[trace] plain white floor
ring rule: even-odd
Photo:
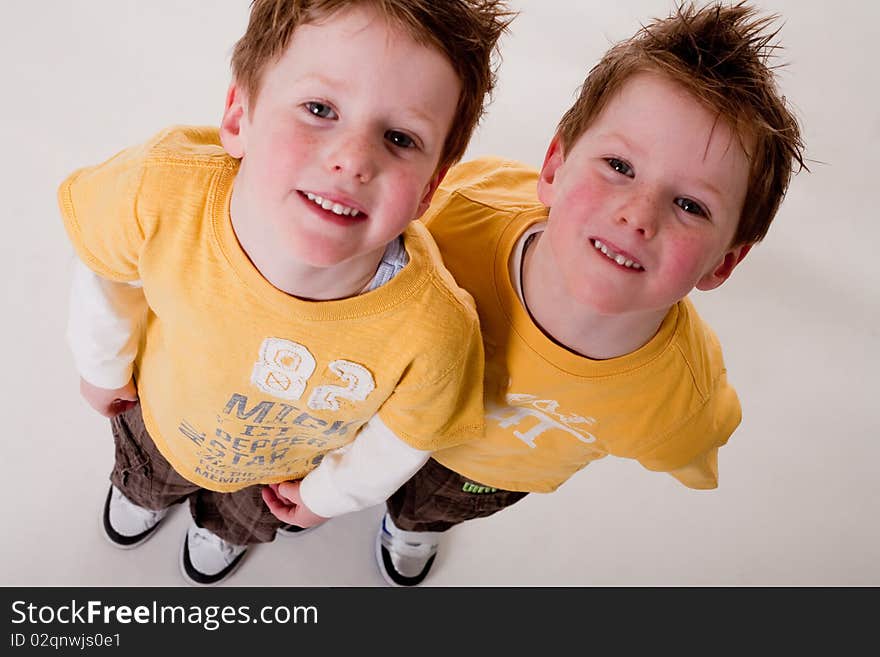
[[[695,299],[723,340],[729,371],[744,406],[744,421],[720,455],[721,486],[713,492],[696,492],[632,463],[607,458],[579,473],[553,495],[533,495],[511,510],[452,531],[428,582],[433,585],[879,585],[880,581],[880,426],[872,372],[878,364],[880,267],[873,252],[880,237],[876,198],[880,117],[875,64],[878,6],[858,0],[760,0],[761,8],[784,15],[781,84],[803,121],[812,171],[796,177],[771,233],[723,288]],[[216,123],[223,107],[230,48],[246,24],[247,0],[57,0],[46,3],[4,3],[0,57],[5,63],[2,111],[4,237],[0,240],[3,293],[1,386],[6,422],[0,449],[3,495],[0,585],[180,586],[176,557],[188,515],[182,507],[152,541],[133,551],[115,550],[100,537],[98,520],[113,455],[108,425],[79,399],[76,374],[63,337],[69,270],[73,255],[56,212],[55,187],[71,169],[100,160],[172,123]],[[504,61],[497,96],[468,154],[497,153],[539,165],[558,118],[587,71],[610,42],[631,34],[643,20],[669,12],[672,0],[631,0],[615,3],[575,0],[514,1],[522,12],[503,43]],[[228,584],[235,586],[381,586],[372,553],[379,506],[329,523],[304,537],[258,547]]]

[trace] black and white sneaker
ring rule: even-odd
[[[190,584],[201,586],[208,586],[216,584],[227,578],[237,569],[248,550],[248,546],[229,543],[207,529],[200,528],[192,521],[181,546],[180,559],[181,573]]]
[[[415,586],[421,583],[429,573],[437,553],[441,532],[415,532],[402,530],[396,527],[386,512],[375,540],[375,554],[380,573],[390,586]]]
[[[112,545],[122,549],[130,549],[136,547],[150,538],[168,513],[168,509],[154,511],[137,505],[126,497],[117,487],[111,485],[105,501],[102,517],[102,526],[104,535]]]

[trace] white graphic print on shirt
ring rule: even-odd
[[[499,426],[503,428],[517,427],[513,434],[531,448],[536,448],[535,440],[543,433],[552,429],[564,431],[578,440],[588,444],[596,441],[596,437],[584,429],[583,425],[591,426],[597,423],[594,418],[586,418],[575,414],[565,415],[557,411],[559,404],[554,400],[539,399],[537,396],[529,394],[509,393],[504,397],[508,405],[504,406],[491,402],[487,404],[486,418],[497,421]]]
[[[280,338],[266,338],[260,348],[260,360],[255,364],[251,379],[252,383],[262,390],[278,398],[297,401],[302,395],[309,379],[315,371],[316,360],[304,345]],[[310,397],[307,406],[312,409],[339,410],[338,397],[356,401],[364,401],[376,386],[371,374],[364,366],[345,360],[336,360],[329,364],[329,369],[346,383],[345,387],[334,385],[319,386]]]
[[[217,424],[213,431],[203,431],[184,418],[179,425],[179,432],[194,444],[198,463],[194,473],[217,483],[251,483],[283,475],[301,476],[317,465],[325,454],[350,442],[352,425],[361,426],[372,413],[351,409],[351,404],[365,401],[376,386],[372,373],[362,365],[341,358],[330,362],[325,370],[339,379],[342,384],[322,383],[314,388],[303,408],[295,404],[305,393],[318,365],[316,359],[304,345],[285,339],[270,337],[262,341],[257,360],[251,372],[250,381],[255,387],[281,401],[250,400],[247,394],[233,392],[224,407],[216,416]],[[326,412],[333,413],[348,410],[344,419],[327,419]]]

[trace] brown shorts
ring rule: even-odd
[[[388,512],[397,527],[407,531],[444,531],[466,520],[489,516],[523,499],[528,493],[491,488],[469,480],[430,458],[427,463],[406,483],[394,493],[387,503]]]
[[[190,511],[196,524],[211,531],[230,543],[241,545],[273,541],[276,531],[283,523],[270,513],[261,496],[262,485],[255,485],[230,493],[221,493],[199,487],[178,474],[158,450],[144,425],[140,404],[110,419],[115,445],[115,463],[110,479],[134,504],[150,509],[159,510],[189,500]]]

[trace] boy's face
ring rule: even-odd
[[[711,289],[723,283],[750,247],[730,247],[746,194],[749,166],[747,157],[733,131],[679,85],[657,74],[639,73],[628,80],[566,154],[557,139],[550,146],[538,184],[538,196],[550,209],[548,226],[541,240],[547,239],[558,279],[572,297],[602,315],[665,311],[694,288]]]
[[[234,84],[230,89],[220,135],[228,153],[243,160],[235,183],[234,220],[256,225],[279,256],[312,267],[330,267],[379,251],[425,210],[443,173],[436,170],[455,113],[461,84],[449,61],[439,52],[416,43],[405,32],[389,25],[370,9],[355,8],[334,14],[331,18],[298,27],[281,59],[266,68],[255,104]]]

